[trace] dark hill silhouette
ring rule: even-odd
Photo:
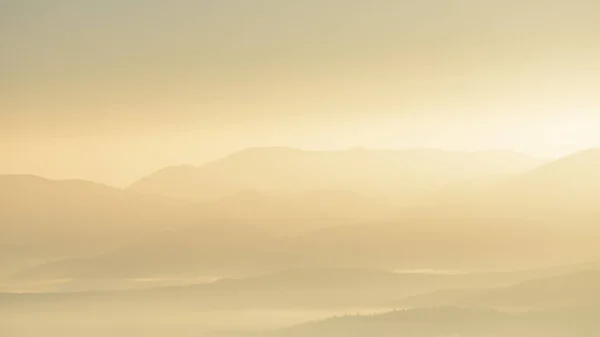
[[[403,335],[431,337],[456,335],[478,337],[494,336],[509,337],[551,336],[562,337],[581,337],[594,336],[600,331],[597,316],[600,300],[598,296],[599,271],[592,270],[526,281],[514,285],[485,289],[473,289],[455,293],[454,303],[430,304],[435,307],[396,311],[380,315],[340,317],[262,333],[218,334],[222,336],[324,336],[388,336]],[[398,293],[452,284],[452,277],[467,283],[472,283],[470,276],[454,275],[394,274],[375,270],[338,269],[315,269],[291,270],[250,278],[222,280],[209,284],[135,291],[26,294],[0,294],[0,312],[25,310],[29,313],[56,311],[71,312],[93,308],[128,310],[137,310],[150,307],[180,313],[199,310],[278,308],[312,308],[355,305],[374,305],[369,301],[385,299]],[[519,309],[518,314],[497,311],[493,307]],[[523,312],[535,308],[541,310]],[[398,306],[407,305],[399,301]]]
[[[383,196],[392,197],[398,202],[413,203],[419,198],[447,183],[493,174],[524,172],[539,165],[542,161],[510,151],[492,151],[469,153],[434,150],[371,150],[357,149],[345,151],[309,151],[290,148],[251,148],[196,168],[188,166],[165,168],[133,184],[130,189],[138,192],[195,199],[215,199],[236,194],[244,190],[298,192],[312,190],[350,190],[369,196]]]
[[[600,333],[600,326],[594,317],[598,307],[588,307],[584,306],[553,310],[516,314],[482,308],[463,308],[457,307],[427,308],[407,310],[399,310],[387,313],[371,315],[349,315],[316,322],[308,323],[280,330],[260,333],[247,333],[217,334],[214,336],[277,337],[361,337],[366,336],[379,337],[400,336],[423,337],[528,337],[537,336],[560,337],[589,337]]]

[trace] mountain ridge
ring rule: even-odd
[[[466,152],[431,149],[384,150],[357,149],[333,151],[319,151],[282,147],[259,147],[245,149],[199,166],[181,166],[164,168],[130,185],[129,189],[144,193],[195,199],[216,199],[232,195],[244,190],[281,190],[291,192],[334,189],[350,190],[367,195],[379,195],[387,193],[401,197],[405,200],[414,199],[448,183],[485,175],[510,172],[522,172],[542,164],[542,160],[509,150],[495,150],[476,152]]]

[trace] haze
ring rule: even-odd
[[[600,116],[600,2],[593,0],[301,0],[170,0],[0,0],[0,337],[161,337],[165,336],[242,337],[595,337],[600,335]]]
[[[453,1],[260,1],[256,2],[238,1],[77,1],[5,0],[1,2],[0,146],[2,173],[28,173],[60,178],[83,178],[124,186],[153,171],[168,165],[204,162],[250,146],[287,146],[311,149],[382,148],[439,148],[468,151],[507,148],[538,156],[555,157],[600,144],[598,113],[599,44],[598,4],[594,1]]]

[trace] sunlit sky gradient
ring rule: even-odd
[[[600,144],[600,4],[595,0],[419,0],[403,1],[301,0],[225,0],[219,1],[163,0],[0,0],[0,173],[32,173],[58,178],[76,177],[123,185],[162,166],[185,163],[197,164],[245,147],[279,145],[316,149],[433,147],[464,150],[509,148],[542,156],[556,156]]]

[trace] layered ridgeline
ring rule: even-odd
[[[27,267],[37,262],[65,257],[80,257],[108,253],[126,246],[140,246],[134,242],[147,242],[151,245],[162,245],[158,242],[181,234],[180,240],[191,239],[190,245],[200,245],[202,237],[210,244],[223,240],[223,246],[228,242],[222,235],[237,236],[250,231],[260,232],[264,230],[278,234],[292,234],[342,223],[386,218],[395,213],[395,209],[348,191],[314,191],[285,195],[275,195],[246,191],[230,197],[208,203],[197,203],[182,199],[143,194],[82,180],[52,180],[34,176],[18,175],[0,176],[0,275],[16,270],[21,266]],[[185,244],[174,242],[166,247],[167,251],[178,250],[185,252]],[[243,249],[242,245],[236,244],[237,250]]]
[[[58,269],[42,274],[52,278],[73,277],[108,277],[166,275],[201,271],[210,275],[247,270],[245,266],[274,268],[270,260],[277,259],[277,267],[289,259],[267,256],[276,255],[282,242],[270,235],[291,235],[329,226],[362,221],[370,222],[392,216],[397,210],[349,191],[311,191],[282,195],[247,191],[213,202],[199,203],[181,199],[143,194],[81,180],[49,180],[38,176],[0,176],[0,278],[44,263],[43,270]]]
[[[226,278],[206,283],[133,290],[105,291],[72,291],[32,294],[1,294],[2,304],[0,310],[25,308],[40,310],[73,310],[89,301],[110,305],[148,305],[159,309],[161,304],[182,310],[269,310],[364,308],[390,309],[395,308],[454,306],[469,307],[482,307],[513,311],[600,304],[600,263],[542,269],[489,273],[480,272],[455,274],[411,272],[396,273],[371,269],[327,268],[295,269],[242,278]]]
[[[541,160],[509,151],[491,151],[470,153],[433,150],[373,150],[357,149],[345,151],[311,151],[288,148],[251,148],[199,167],[187,166],[165,168],[133,184],[130,190],[144,193],[201,200],[214,199],[233,195],[245,190],[280,192],[284,193],[315,190],[349,190],[366,196],[383,197],[398,203],[413,203],[429,193],[447,184],[489,175],[522,173],[541,164]]]
[[[504,169],[475,175],[466,163],[461,175],[421,181],[399,169],[387,188],[375,189],[378,175],[368,176],[366,167],[349,165],[346,171],[366,177],[351,188],[345,176],[317,174],[315,168],[305,167],[284,179],[277,170],[265,170],[263,186],[249,177],[239,180],[213,177],[215,186],[223,181],[236,183],[224,197],[205,202],[197,200],[217,198],[158,195],[133,189],[123,190],[84,181],[54,181],[28,176],[0,176],[0,263],[9,267],[2,275],[0,295],[0,311],[13,322],[24,313],[46,317],[48,312],[66,311],[64,326],[73,321],[73,313],[93,316],[135,312],[147,322],[170,313],[200,313],[207,323],[209,313],[224,311],[230,317],[224,327],[250,311],[264,313],[264,320],[273,321],[273,313],[284,315],[301,309],[318,319],[357,309],[363,312],[421,307],[413,310],[399,310],[382,315],[342,317],[249,336],[412,336],[529,337],[534,336],[585,337],[598,335],[597,311],[600,306],[598,263],[516,272],[485,272],[490,266],[501,269],[530,268],[589,260],[600,260],[598,218],[600,184],[598,151],[590,150],[517,172]],[[370,191],[384,191],[411,196],[414,207],[389,207]],[[301,175],[302,171],[326,177],[321,181]],[[209,187],[185,183],[194,190],[210,191]],[[239,165],[231,165],[227,175],[242,172]],[[435,177],[431,170],[419,177]],[[253,172],[261,172],[266,167],[258,165]],[[297,323],[309,320],[295,318],[289,322]],[[413,271],[419,269],[434,270],[430,273]]]
[[[600,251],[597,245],[597,230],[548,229],[543,223],[502,219],[464,218],[423,218],[379,224],[375,223],[337,226],[294,237],[275,237],[253,226],[236,223],[199,224],[182,229],[159,233],[153,237],[130,244],[103,254],[84,258],[64,259],[25,269],[10,278],[14,283],[70,279],[76,283],[97,280],[183,278],[237,277],[291,268],[374,268],[390,270],[400,269],[407,270],[424,269],[447,270],[484,270],[490,267],[489,261],[494,261],[493,268],[504,269],[527,268],[600,258]]]
[[[600,333],[600,326],[595,319],[599,306],[583,306],[559,309],[544,310],[536,312],[511,313],[484,308],[468,308],[452,307],[399,310],[387,313],[370,315],[348,315],[317,322],[313,322],[274,331],[251,333],[215,333],[210,336],[249,337],[361,337],[365,336],[380,337],[400,336],[421,337],[529,337],[537,336],[552,337],[586,337],[595,336]]]
[[[563,213],[570,214],[596,214],[600,206],[600,149],[591,149],[564,157],[518,175],[480,178],[448,185],[436,193],[432,199],[434,203],[449,206],[454,206],[461,212],[466,208],[480,212],[512,212],[516,214],[528,214],[535,213],[559,215]],[[586,220],[579,218],[574,218],[575,221]]]
[[[453,305],[467,307],[483,307],[498,308],[506,310],[526,310],[554,307],[600,304],[600,264],[596,264],[578,272],[562,273],[548,277],[537,277],[514,284],[495,288],[454,288],[418,295],[387,303],[395,307],[433,307]],[[529,275],[535,276],[535,272]]]
[[[231,315],[237,310],[315,310],[325,308],[337,309],[339,313],[350,312],[351,308],[374,308],[387,314],[339,317],[266,332],[242,333],[219,333],[214,336],[275,336],[280,337],[324,336],[387,336],[404,335],[430,337],[445,336],[466,336],[477,337],[496,336],[509,337],[522,336],[589,337],[600,333],[600,325],[597,321],[597,312],[600,307],[600,286],[598,269],[561,273],[560,268],[555,270],[542,270],[505,274],[430,275],[420,274],[397,274],[373,270],[329,269],[297,270],[233,280],[223,280],[208,284],[133,291],[52,293],[42,294],[0,294],[0,313],[26,312],[33,315],[50,312],[94,312],[104,314],[115,310],[136,312],[157,317],[170,313],[210,312],[216,310],[228,310]],[[443,290],[390,302],[377,302],[396,296],[403,296],[428,289],[445,289],[462,285],[464,290]],[[586,269],[584,265],[564,267],[564,271],[572,269]]]
[[[49,257],[82,253],[102,252],[144,236],[148,231],[163,230],[175,227],[179,223],[188,223],[189,215],[195,211],[191,203],[157,196],[143,195],[83,180],[70,180],[56,181],[33,176],[14,176],[0,176],[0,243],[12,247],[23,254],[38,255]]]
[[[22,196],[13,198],[6,194],[2,213],[5,244],[19,244],[37,250],[46,245],[64,249],[73,246],[83,246],[88,257],[55,261],[33,268],[27,263],[18,275],[18,279],[76,279],[170,277],[183,274],[201,277],[240,276],[289,268],[334,267],[396,269],[469,269],[486,268],[492,260],[496,268],[507,269],[541,266],[600,258],[597,242],[600,232],[594,224],[599,220],[594,211],[597,176],[595,172],[597,151],[592,150],[573,155],[529,171],[495,180],[471,199],[453,199],[451,203],[433,202],[427,207],[391,208],[351,191],[324,190],[282,194],[254,191],[241,193],[216,201],[203,203],[120,190],[85,182],[56,182],[30,177],[8,177],[4,179],[31,182],[16,189]],[[100,246],[91,253],[88,242]],[[431,200],[439,200],[439,192],[431,195]],[[310,232],[298,234],[298,227]],[[279,237],[280,232],[286,232],[289,237]]]
[[[509,152],[493,152],[470,154],[428,150],[396,151],[374,151],[360,150],[333,152],[318,152],[279,148],[245,150],[199,168],[175,168],[163,170],[125,190],[83,180],[51,180],[33,176],[0,176],[0,258],[4,261],[0,274],[18,269],[20,265],[27,267],[44,259],[54,259],[64,256],[86,256],[110,252],[133,241],[150,241],[161,232],[196,227],[193,237],[211,237],[211,229],[202,234],[203,228],[223,227],[235,233],[238,227],[260,229],[275,234],[296,234],[319,228],[356,222],[374,222],[393,217],[399,211],[368,195],[396,195],[398,200],[416,202],[426,191],[434,189],[444,182],[488,173],[524,170],[538,164],[538,160]],[[206,195],[211,201],[202,204],[181,198],[166,197],[161,195],[184,196],[189,193]],[[155,186],[154,181],[160,181],[165,191],[149,191],[144,186]],[[167,192],[184,189],[189,191],[183,194]]]
[[[494,337],[524,337],[541,336],[564,337],[588,337],[600,334],[600,324],[596,318],[600,307],[600,272],[597,268],[590,270],[524,281],[514,285],[488,289],[447,290],[405,299],[394,304],[397,308],[408,308],[377,315],[349,315],[299,325],[274,331],[238,334],[219,333],[214,336],[310,337],[409,336],[434,337],[443,336]]]

